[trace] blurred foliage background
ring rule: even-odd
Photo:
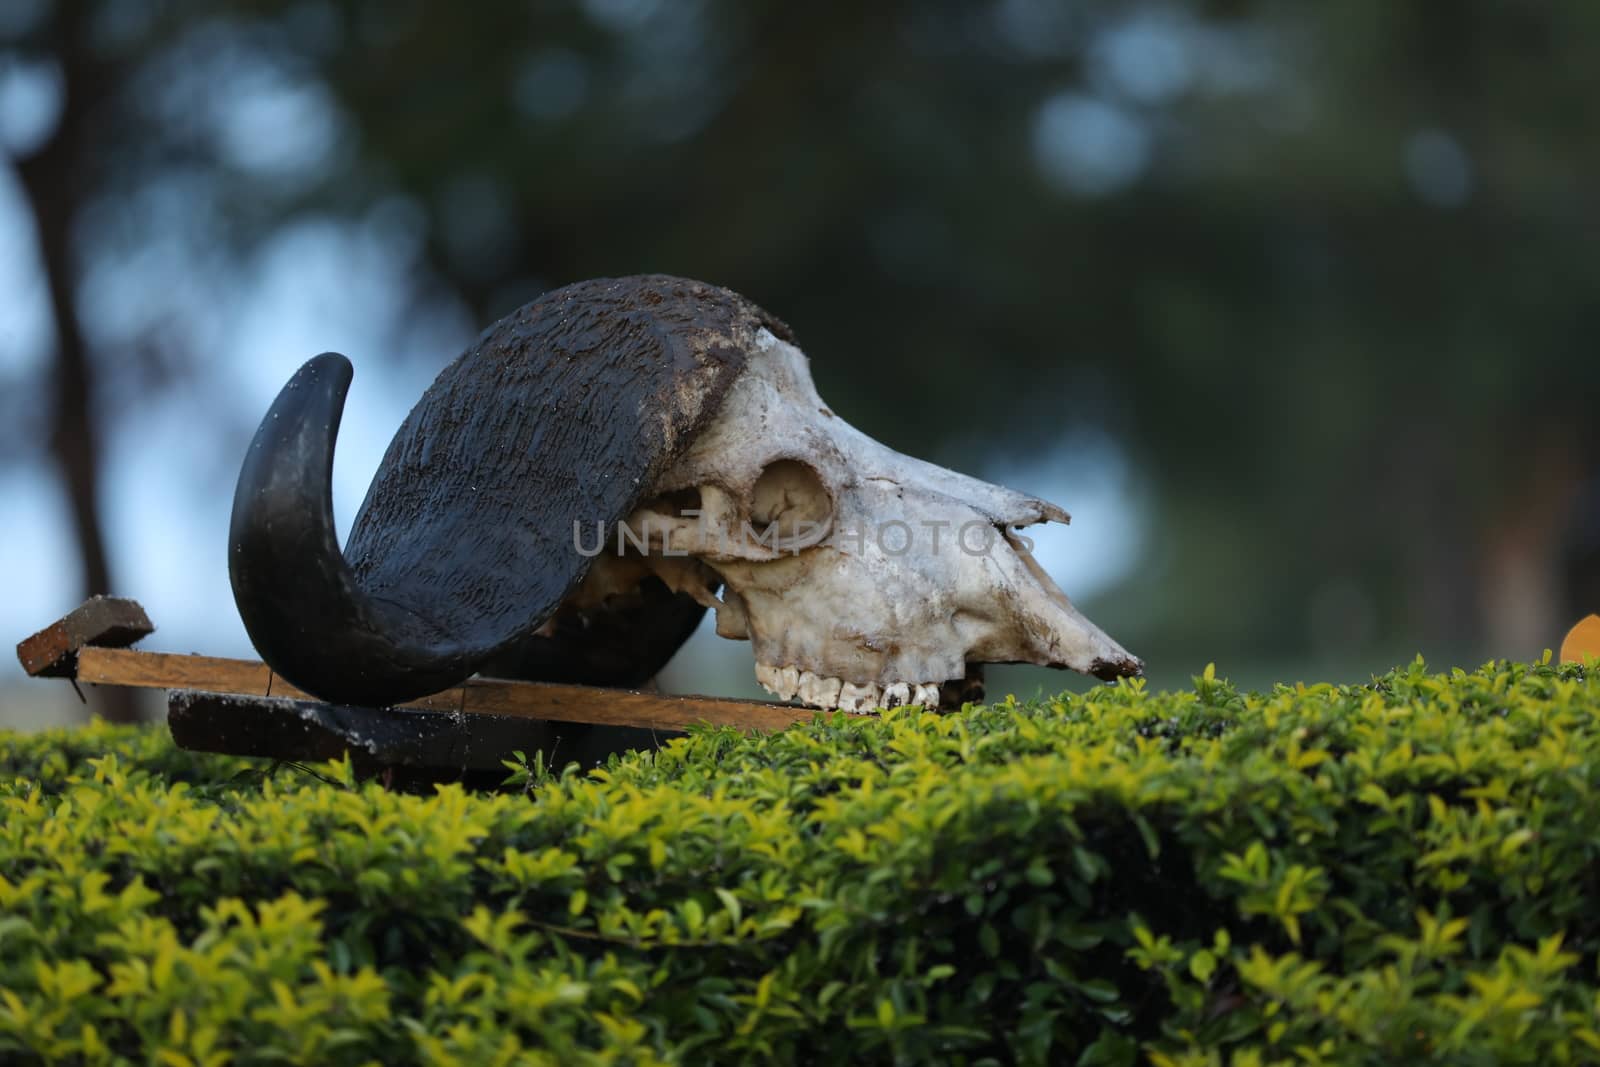
[[[1600,7],[1585,0],[1291,3],[1272,0],[785,3],[740,0],[424,3],[413,0],[9,0],[0,10],[0,124],[22,225],[0,267],[14,309],[0,308],[0,459],[30,493],[9,490],[7,529],[48,507],[80,570],[7,608],[17,639],[95,590],[160,600],[161,575],[183,574],[183,598],[153,614],[185,637],[237,645],[221,548],[232,478],[254,422],[296,362],[333,343],[288,320],[319,306],[358,340],[356,391],[391,389],[368,430],[349,422],[340,449],[355,454],[346,519],[405,406],[481,326],[546,289],[582,278],[660,269],[743,291],[794,325],[834,409],[894,447],[974,472],[1083,488],[1066,546],[1087,611],[1171,685],[1212,660],[1247,684],[1311,674],[1354,679],[1421,651],[1440,664],[1536,655],[1600,600],[1600,135]],[[14,542],[0,582],[41,566]],[[182,454],[181,486],[159,480]]]

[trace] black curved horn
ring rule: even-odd
[[[678,597],[646,596],[616,625],[545,628],[594,561],[575,544],[575,523],[592,535],[626,517],[713,417],[764,329],[789,340],[788,327],[735,293],[682,278],[649,275],[578,283],[549,293],[500,320],[439,375],[400,427],[382,461],[341,553],[333,526],[330,485],[334,440],[352,370],[344,357],[327,353],[308,362],[283,389],[256,434],[236,489],[230,537],[230,571],[236,603],[261,657],[293,684],[323,699],[376,706],[397,703],[450,687],[482,668],[564,673],[595,682],[653,668],[691,631],[700,609]]]
[[[471,671],[472,650],[456,647],[411,615],[363,592],[337,543],[330,493],[334,445],[352,372],[350,361],[333,352],[310,359],[286,384],[261,423],[244,462],[235,493],[230,528],[229,570],[232,589],[248,634],[263,658],[294,685],[332,701],[383,705],[451,686]]]

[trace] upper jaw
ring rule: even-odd
[[[873,682],[858,684],[791,666],[781,667],[757,663],[756,680],[775,696],[784,701],[796,700],[805,705],[825,710],[839,709],[851,712],[864,712],[883,707],[893,707],[916,704],[928,708],[937,708],[940,700],[939,683]]]
[[[841,710],[863,714],[878,708],[918,705],[928,709],[939,709],[941,702],[941,682],[917,683],[847,683],[836,677],[826,676],[791,666],[785,667],[757,664],[755,670],[757,682],[781,701],[793,701],[821,710]],[[1138,658],[1124,653],[1108,658],[1097,658],[1084,668],[1072,667],[1105,682],[1142,675],[1144,666]],[[1055,664],[1051,666],[1072,666],[1067,664]]]

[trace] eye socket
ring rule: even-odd
[[[808,464],[795,459],[783,458],[770,463],[764,468],[752,487],[748,511],[750,520],[758,535],[771,529],[776,537],[777,547],[793,549],[815,543],[826,534],[833,514],[833,499],[819,473]]]

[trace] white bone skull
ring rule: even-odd
[[[763,330],[745,372],[736,380],[714,420],[658,481],[650,501],[628,517],[623,545],[648,554],[642,563],[677,590],[689,593],[716,611],[719,635],[752,641],[758,681],[780,699],[853,712],[904,704],[938,705],[941,685],[966,677],[968,663],[1025,663],[1068,668],[1106,679],[1137,674],[1143,665],[1079,612],[1034,560],[1015,528],[1069,517],[1055,505],[894,452],[841,420],[820,401],[801,350]],[[618,567],[630,570],[625,557],[598,560],[578,598],[587,601],[619,583]]]

